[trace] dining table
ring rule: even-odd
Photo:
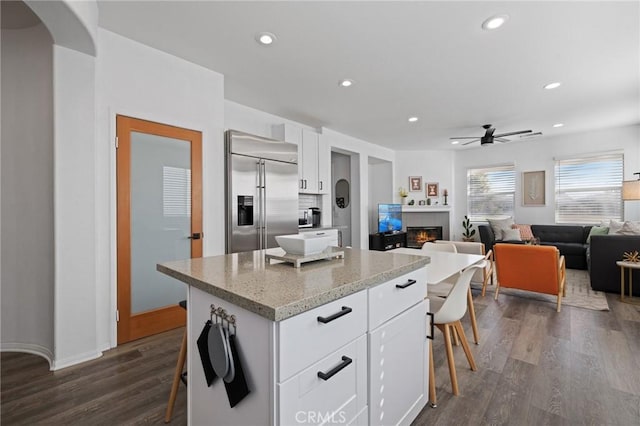
[[[437,284],[451,277],[456,275],[465,269],[483,260],[484,256],[482,255],[425,250],[412,248],[398,248],[388,251],[391,253],[427,256],[431,257],[431,262],[427,266],[427,285]]]

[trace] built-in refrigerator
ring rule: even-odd
[[[298,234],[298,184],[297,145],[265,138],[233,130],[226,130],[225,135],[226,207],[226,253],[233,253],[276,247],[275,235]]]

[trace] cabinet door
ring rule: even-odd
[[[324,139],[322,135],[319,135],[318,146],[318,192],[321,194],[329,194],[330,192],[331,181],[330,176],[330,148]]]
[[[369,376],[370,384],[369,421],[373,424],[387,425],[410,424],[427,402],[427,393],[425,385],[425,379],[428,372],[428,355],[425,351],[426,329],[426,304],[422,302],[407,311],[385,323],[371,332],[369,336],[370,372]]]
[[[304,186],[303,159],[303,152],[302,129],[296,126],[289,124],[278,124],[272,126],[272,138],[295,144],[298,146],[298,188],[299,192],[303,192],[302,190]]]
[[[332,353],[323,359],[283,383],[278,384],[278,424],[285,425],[314,424],[359,424],[361,420],[366,420],[366,416],[362,416],[362,411],[366,408],[367,398],[367,343],[366,334]],[[323,378],[319,377],[319,373],[328,375]]]
[[[304,129],[302,131],[302,170],[303,188],[300,192],[304,193],[317,194],[318,190],[318,133]]]

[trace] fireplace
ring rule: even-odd
[[[443,227],[439,226],[423,226],[421,227],[407,227],[407,247],[412,248],[421,248],[424,243],[437,240],[441,240],[443,236]]]

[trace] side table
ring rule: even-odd
[[[632,285],[633,285],[632,274],[633,269],[640,270],[640,262],[618,261],[615,263],[620,267],[621,273],[621,296],[620,300],[625,303],[640,304],[639,298],[633,298]],[[628,296],[625,301],[625,268],[628,272],[629,287]]]

